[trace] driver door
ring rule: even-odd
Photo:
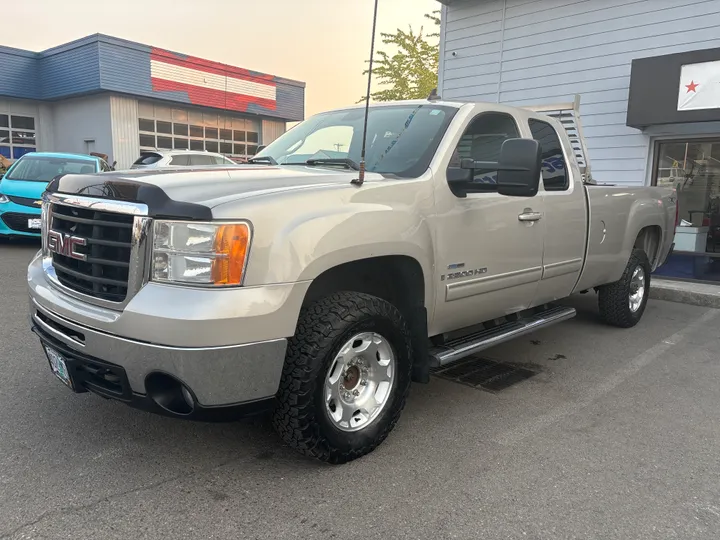
[[[519,121],[512,114],[488,111],[471,116],[462,135],[454,144],[454,151],[445,169],[437,171],[435,228],[436,234],[436,264],[434,281],[437,286],[435,311],[430,330],[432,335],[459,329],[520,311],[529,307],[535,296],[542,274],[544,224],[541,218],[544,212],[543,197],[511,197],[498,194],[496,184],[497,171],[475,170],[473,180],[462,189],[463,193],[453,192],[447,181],[448,168],[459,167],[461,158],[471,158],[476,161],[498,161],[502,144],[506,139],[522,137]]]

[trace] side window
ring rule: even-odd
[[[569,185],[568,173],[561,143],[559,138],[553,126],[548,123],[533,119],[529,119],[529,126],[534,139],[540,143],[542,151],[542,175],[544,187],[546,191],[564,191],[568,189]]]
[[[215,161],[213,157],[208,155],[203,155],[198,154],[190,156],[190,164],[194,166],[199,166],[214,165]]]
[[[100,170],[103,172],[108,172],[112,171],[111,167],[109,166],[105,160],[100,160]]]
[[[173,156],[169,164],[169,165],[174,166],[189,166],[189,160],[190,156],[186,155],[175,155],[177,156]]]
[[[470,124],[461,138],[451,158],[450,167],[459,167],[462,159],[470,158],[476,161],[499,161],[501,148],[505,140],[520,137],[518,127],[513,117],[502,113],[481,113]],[[497,191],[497,170],[475,169],[472,184],[472,191],[481,192],[492,192]]]

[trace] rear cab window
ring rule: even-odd
[[[531,118],[528,122],[533,138],[540,143],[542,154],[542,174],[545,191],[566,191],[569,187],[569,178],[567,165],[560,139],[554,127],[549,123]]]

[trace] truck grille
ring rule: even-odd
[[[61,284],[73,290],[99,299],[116,302],[123,302],[127,296],[131,253],[133,215],[122,214],[58,204],[51,204],[51,230],[85,239],[86,245],[77,247],[77,251],[87,257],[85,261],[52,252],[52,262],[57,278]]]

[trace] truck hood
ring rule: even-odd
[[[148,205],[151,216],[196,219],[211,219],[211,209],[218,205],[243,198],[265,196],[296,190],[338,189],[347,186],[359,173],[342,169],[299,166],[244,165],[231,168],[205,168],[137,170],[87,175],[66,175],[54,180],[48,187],[48,192],[139,202]],[[368,182],[383,179],[381,175],[370,173],[365,175]]]
[[[12,180],[4,179],[0,181],[0,193],[5,195],[30,199],[40,199],[41,195],[45,191],[48,184],[45,182],[18,180]]]

